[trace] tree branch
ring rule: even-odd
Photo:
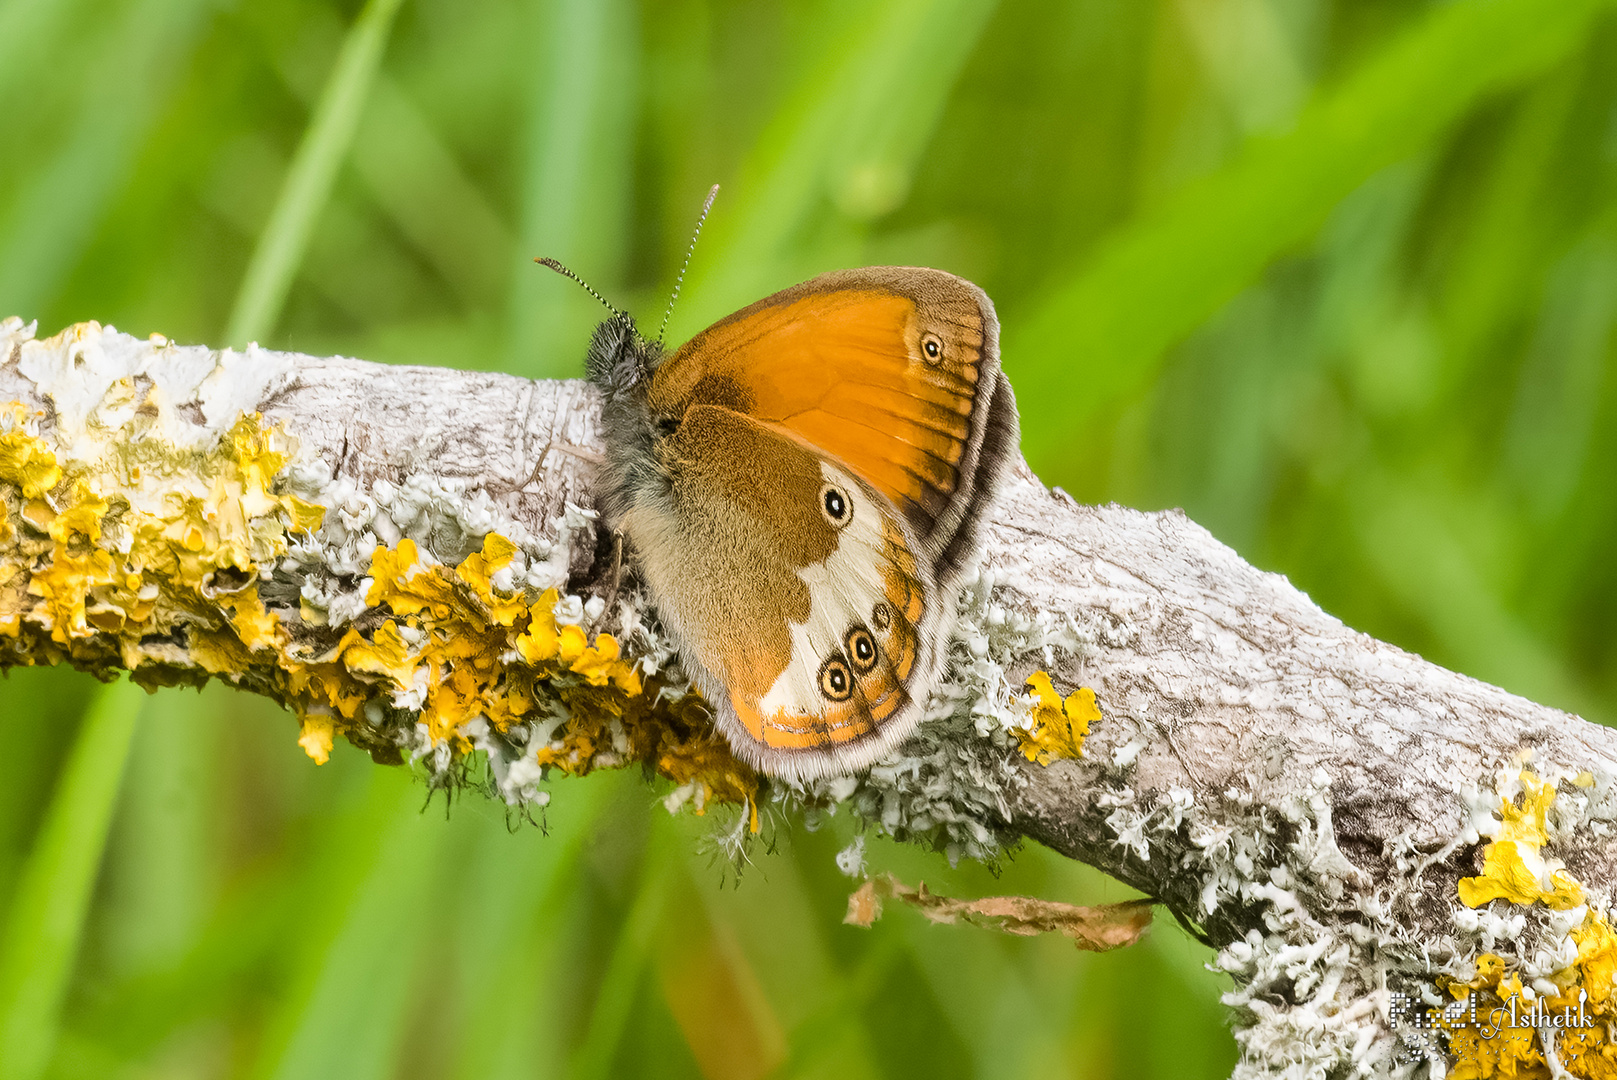
[[[0,401],[21,404],[0,422],[0,485],[8,512],[0,550],[0,663],[70,662],[103,675],[124,666],[147,684],[222,678],[292,706],[306,750],[321,760],[339,734],[386,760],[414,759],[445,783],[485,759],[489,787],[514,805],[544,804],[543,774],[643,761],[677,783],[669,804],[742,803],[738,836],[781,807],[816,815],[839,803],[886,831],[983,858],[1023,835],[1116,875],[1202,927],[1234,981],[1242,1075],[1482,1075],[1515,1053],[1525,1075],[1581,1074],[1605,1053],[1617,943],[1605,918],[1617,856],[1617,733],[1453,673],[1342,626],[1281,577],[1254,569],[1181,514],[1080,506],[1018,469],[989,528],[984,568],[962,595],[951,672],[917,738],[865,775],[793,789],[755,776],[710,735],[643,596],[628,587],[609,611],[595,579],[604,566],[586,507],[600,454],[596,392],[588,385],[274,353],[178,347],[84,324],[43,342],[15,319],[0,325]],[[1546,1028],[1511,1043],[1461,1019],[1436,1032],[1410,1006],[1465,998],[1493,1005],[1582,1001],[1593,1013],[1580,1042]],[[1065,690],[1093,688],[1102,712],[1077,759],[1032,753],[1042,696],[1022,690],[1036,670]]]

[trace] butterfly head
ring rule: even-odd
[[[587,378],[612,396],[621,395],[641,386],[662,359],[663,349],[658,343],[645,339],[639,332],[632,318],[626,314],[616,311],[598,325],[592,337],[586,359]]]
[[[554,258],[540,257],[534,261],[576,282],[609,312],[608,318],[599,324],[592,338],[586,360],[586,376],[611,396],[618,396],[644,382],[663,354],[661,342],[649,342],[640,334],[632,317],[611,304],[596,290],[571,270]]]

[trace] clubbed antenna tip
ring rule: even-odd
[[[575,282],[616,317],[628,318],[627,314],[613,306],[597,291],[575,273],[557,260],[550,257],[537,257],[534,261],[539,264],[547,267]]]

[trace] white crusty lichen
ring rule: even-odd
[[[0,665],[69,662],[104,675],[120,665],[145,685],[196,684],[213,677],[274,697],[299,715],[299,743],[319,762],[341,735],[383,760],[414,762],[438,785],[482,776],[495,795],[518,807],[544,804],[538,781],[549,771],[581,772],[639,761],[722,802],[754,799],[757,783],[699,720],[700,703],[658,672],[670,652],[626,603],[610,615],[617,635],[606,632],[606,600],[566,592],[575,542],[594,542],[593,512],[568,504],[535,532],[507,500],[466,481],[438,476],[429,461],[394,478],[357,483],[303,444],[296,422],[268,423],[257,409],[286,388],[295,367],[283,354],[179,347],[158,336],[141,341],[89,322],[39,341],[32,327],[12,318],[0,328],[0,495]]]
[[[1074,660],[1093,644],[1094,636],[1068,617],[1024,614],[997,598],[993,572],[980,566],[964,575],[956,599],[956,616],[949,630],[949,661],[914,734],[861,775],[829,778],[800,785],[775,784],[783,804],[805,808],[812,828],[819,811],[842,804],[875,829],[896,839],[922,842],[943,852],[953,864],[962,858],[993,862],[1017,839],[1009,799],[1026,778],[1016,762],[1019,753],[1033,757],[1028,734],[1040,702],[1039,692],[1022,693],[1026,681],[1012,673]],[[1060,712],[1060,698],[1050,693],[1048,676],[1043,676],[1043,691]],[[1081,733],[1067,753],[1073,757],[1081,750]],[[1092,706],[1093,692],[1083,691]]]
[[[1569,849],[1579,837],[1606,832],[1617,818],[1617,786],[1608,775],[1540,767],[1535,775],[1526,756],[1489,783],[1455,791],[1452,842],[1436,851],[1418,851],[1406,842],[1391,847],[1392,876],[1375,881],[1346,858],[1335,842],[1327,773],[1317,769],[1301,789],[1271,805],[1236,787],[1200,801],[1177,787],[1146,797],[1129,788],[1123,768],[1100,798],[1115,844],[1143,862],[1159,864],[1154,874],[1194,882],[1200,920],[1251,928],[1221,949],[1211,967],[1236,980],[1224,1000],[1234,1011],[1241,1058],[1234,1076],[1319,1080],[1342,1076],[1443,1077],[1603,1077],[1617,1074],[1617,1048],[1609,1038],[1617,1017],[1612,1001],[1617,941],[1608,921],[1610,895],[1575,882],[1547,849]],[[1585,1006],[1586,1027],[1571,1030],[1561,1021],[1500,1028],[1500,1017],[1528,1015],[1537,1000],[1540,1013]],[[1459,882],[1432,871],[1490,838],[1481,875]],[[1445,891],[1438,923],[1424,916],[1433,888]]]
[[[340,627],[368,609],[366,593],[372,583],[367,573],[377,547],[396,548],[403,539],[412,540],[422,560],[456,567],[483,546],[484,538],[493,533],[511,541],[517,547],[510,562],[492,576],[491,585],[505,592],[523,590],[536,596],[552,588],[565,595],[574,541],[593,536],[594,512],[568,503],[563,514],[551,519],[543,533],[536,534],[485,490],[473,488],[464,480],[444,478],[424,470],[409,473],[396,483],[384,478],[365,486],[348,476],[334,476],[332,465],[318,458],[298,458],[287,471],[288,489],[328,510],[320,529],[293,544],[286,569],[304,579],[300,592],[306,620]],[[579,616],[567,620],[568,611],[558,611],[558,617],[574,623],[582,621],[583,599],[566,596],[565,602],[579,609]]]
[[[271,423],[259,411],[299,377],[292,358],[252,346],[242,352],[178,346],[158,336],[143,342],[91,323],[39,341],[32,327],[11,319],[0,328],[0,392],[13,398],[10,503],[16,640],[5,663],[72,662],[101,671],[119,662],[146,683],[196,683],[215,677],[278,699],[298,714],[300,744],[319,762],[341,736],[383,761],[412,762],[437,786],[478,782],[515,808],[544,805],[543,777],[643,762],[674,782],[670,809],[728,803],[743,807],[742,839],[758,831],[761,809],[807,807],[817,814],[842,803],[887,834],[932,842],[951,857],[993,858],[1011,838],[1007,795],[1019,776],[1012,763],[1031,705],[1008,674],[1015,665],[1083,647],[1073,626],[1019,615],[995,600],[991,578],[975,575],[962,588],[950,643],[951,665],[914,737],[865,774],[796,787],[761,777],[731,756],[678,667],[675,647],[632,579],[609,600],[568,591],[577,556],[596,544],[594,513],[570,502],[537,523],[506,490],[439,472],[431,458],[416,458],[382,476],[352,473],[300,433],[297,413]],[[93,573],[81,569],[84,545],[95,550]],[[66,629],[59,611],[89,612]]]
[[[1355,907],[1367,922],[1385,905],[1375,899],[1377,888],[1337,847],[1331,821],[1328,776],[1320,769],[1300,789],[1269,806],[1248,791],[1233,788],[1199,801],[1189,789],[1176,787],[1145,796],[1126,784],[1136,754],[1124,753],[1113,761],[1113,779],[1098,804],[1112,809],[1106,819],[1115,844],[1143,863],[1156,864],[1153,877],[1193,882],[1198,920],[1226,925],[1258,924],[1219,951],[1211,967],[1234,977],[1235,988],[1223,996],[1236,1018],[1235,1035],[1243,1053],[1236,1077],[1278,1076],[1298,1080],[1354,1075],[1380,1075],[1394,1067],[1392,1034],[1382,1023],[1384,993],[1377,976],[1378,936],[1389,928],[1360,922],[1350,931],[1341,915]]]

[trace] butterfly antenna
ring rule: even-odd
[[[658,345],[662,345],[671,314],[680,293],[682,282],[691,261],[697,241],[709,212],[719,190],[719,185],[715,184],[710,190],[704,202],[683,263],[678,275],[656,340]]]
[[[550,257],[537,257],[534,261],[539,264],[545,266],[570,279],[576,283],[614,315],[620,318],[628,318],[625,312],[618,309],[611,304],[597,291],[575,273],[557,260]]]

